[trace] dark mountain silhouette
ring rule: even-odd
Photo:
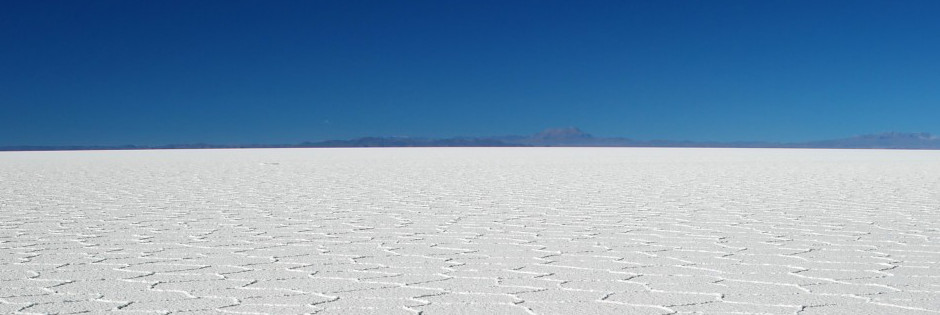
[[[152,146],[124,145],[112,146],[12,146],[0,147],[0,151],[40,151],[63,150],[129,150],[152,149],[198,149],[221,148],[314,148],[367,147],[550,147],[703,147],[726,148],[832,148],[855,149],[940,149],[940,138],[927,133],[905,133],[893,132],[858,136],[846,138],[794,143],[762,142],[707,142],[656,140],[647,141],[616,137],[595,137],[575,127],[548,129],[528,136],[474,137],[443,138],[377,137],[366,137],[347,140],[332,140],[294,144],[217,145],[209,144],[183,144]]]

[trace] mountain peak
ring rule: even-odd
[[[576,127],[567,127],[563,128],[552,128],[546,129],[538,133],[533,136],[534,139],[547,140],[554,140],[577,139],[587,139],[593,137],[589,134],[584,132]]]

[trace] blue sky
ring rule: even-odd
[[[622,136],[640,139],[801,141],[889,131],[940,131],[940,2],[932,1],[548,1],[3,1],[0,9],[0,145],[45,145],[209,143],[284,143],[365,136],[479,136],[534,133],[548,127],[576,126],[598,136]]]

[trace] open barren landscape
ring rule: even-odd
[[[940,314],[940,151],[748,149],[506,148],[402,148],[398,149],[306,149],[0,152],[0,313],[57,313],[106,312],[134,314],[218,313],[435,314]]]

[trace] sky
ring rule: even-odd
[[[596,136],[705,141],[804,141],[892,131],[940,133],[940,1],[518,1],[514,0],[358,1],[88,1],[0,1],[0,145],[151,145],[193,143],[236,144],[280,144],[371,136],[449,137],[533,134],[545,128],[575,126]]]

